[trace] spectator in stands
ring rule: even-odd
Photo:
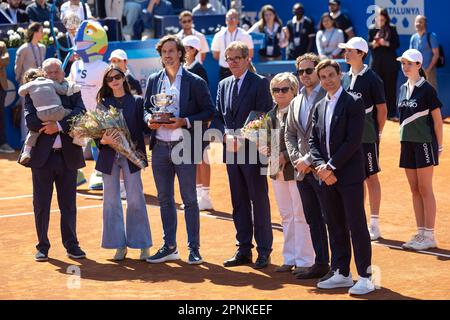
[[[344,33],[344,40],[347,41],[351,38],[355,36],[355,34],[353,28],[352,23],[349,17],[341,12],[341,2],[338,0],[329,0],[329,12],[332,18],[335,20],[337,28],[341,29]]]
[[[142,88],[139,82],[131,73],[127,66],[128,62],[128,58],[126,52],[121,49],[117,49],[110,53],[109,61],[123,72],[130,88],[131,93],[134,95],[142,95],[143,93]]]
[[[15,151],[8,145],[7,141],[6,132],[4,124],[4,112],[6,93],[7,88],[8,90],[8,85],[6,71],[7,66],[9,65],[10,59],[8,51],[4,42],[0,41],[0,153],[12,153]]]
[[[34,2],[27,6],[26,11],[31,22],[41,22],[50,21],[51,15],[51,5],[47,3],[47,0],[35,0]],[[54,18],[55,20],[59,20],[59,15],[56,11]]]
[[[254,53],[253,50],[253,41],[250,35],[244,30],[238,27],[239,23],[239,16],[238,12],[234,9],[230,9],[226,15],[226,23],[227,27],[220,30],[214,37],[211,44],[211,50],[213,54],[214,59],[218,60],[220,68],[219,75],[219,79],[221,80],[231,75],[228,64],[225,59],[225,49],[231,42],[238,41],[244,42],[248,46],[249,50],[249,58],[251,59]]]
[[[283,31],[283,25],[281,20],[278,16],[273,6],[269,5],[264,5],[260,12],[260,20],[251,27],[248,31],[248,33],[257,32],[265,34],[265,46],[259,50],[260,59],[261,61],[282,60],[281,48],[287,47],[287,42],[286,31]]]
[[[120,21],[122,20],[122,16],[124,15],[124,10],[125,0],[105,0],[105,9],[106,17],[113,18],[117,18],[119,22]]]
[[[26,23],[29,21],[28,16],[24,10],[20,9],[20,7],[22,0],[7,0],[8,4],[4,7],[0,9],[0,24],[13,24]]]
[[[142,11],[145,7],[146,0],[126,0],[123,9],[123,14],[126,20],[126,24],[124,26],[122,30],[125,40],[130,40],[134,35],[134,26],[138,20],[142,19]],[[116,0],[112,0],[112,6],[116,6]]]
[[[287,60],[294,60],[298,57],[312,50],[313,43],[315,35],[313,23],[311,19],[304,15],[305,11],[303,6],[300,2],[293,5],[293,12],[294,16],[292,20],[288,22],[285,28],[286,38],[288,39],[287,56]]]
[[[180,13],[179,18],[180,25],[182,29],[177,35],[182,41],[186,36],[192,35],[195,36],[199,39],[200,43],[200,48],[195,59],[201,63],[205,60],[207,52],[211,51],[210,50],[207,41],[205,37],[202,33],[198,31],[193,28],[193,14],[189,11],[184,11]]]
[[[249,16],[244,13],[241,13],[240,22],[241,27],[245,30],[249,30],[252,24],[252,20]],[[233,0],[230,4],[230,9],[235,9],[239,11],[238,3],[237,2]]]
[[[336,21],[332,19],[331,15],[328,12],[323,14],[320,21],[319,30],[316,36],[316,45],[319,57],[322,59],[326,58],[330,58],[335,59],[341,57],[342,50],[338,46],[339,44],[344,42],[344,34],[342,30],[337,28]]]
[[[175,15],[174,10],[172,4],[167,0],[150,0],[146,9],[144,9],[144,25],[143,40],[149,38],[153,37],[154,31],[154,26],[153,17],[156,15],[160,16]]]
[[[75,44],[75,39],[76,33],[81,23],[81,20],[78,14],[73,12],[68,13],[62,21],[67,31],[66,33],[58,38],[59,43],[62,48],[67,49],[72,48]],[[70,57],[67,63],[64,71],[67,77],[70,72],[71,67],[76,58],[76,54],[74,52]],[[61,61],[65,61],[68,51],[63,50],[59,50],[60,57]]]
[[[84,2],[84,8],[82,5],[79,0],[69,0],[61,5],[60,12],[60,20],[64,20],[65,16],[72,12],[78,14],[82,21],[93,17],[90,9],[88,4]]]
[[[199,0],[198,3],[198,4],[192,11],[193,15],[199,16],[204,15],[213,15],[217,14],[215,9],[213,7],[209,2],[209,0]]]
[[[439,57],[439,43],[436,34],[433,32],[427,32],[427,18],[422,15],[418,15],[415,20],[415,26],[417,33],[411,36],[410,43],[410,49],[416,49],[422,53],[423,59],[423,63],[422,67],[424,70],[428,81],[437,91],[438,87],[436,71],[436,65],[438,61]]]
[[[396,49],[398,49],[400,44],[398,34],[394,25],[390,24],[390,18],[386,9],[379,8],[376,13],[375,20],[375,24],[369,27],[369,36],[368,43],[372,53],[370,65],[371,69],[377,73],[383,81],[386,99],[386,103],[388,108],[388,119],[398,121],[396,102],[397,84],[398,66]]]

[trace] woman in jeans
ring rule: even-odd
[[[152,244],[151,235],[141,177],[140,168],[136,166],[109,146],[117,139],[115,131],[104,133],[99,145],[99,156],[95,169],[103,173],[104,192],[103,201],[103,228],[102,247],[108,249],[116,249],[116,253],[113,259],[117,261],[125,259],[127,252],[127,247],[135,249],[141,249],[140,260],[145,260],[149,255],[149,249]],[[146,154],[143,132],[145,124],[143,120],[143,97],[131,95],[129,86],[125,79],[125,74],[118,68],[113,65],[106,70],[103,79],[103,83],[97,95],[97,102],[107,107],[112,106],[122,112],[130,132],[132,141],[136,144],[137,151]],[[122,171],[127,195],[126,226],[125,226],[120,195],[120,171]]]
[[[273,142],[275,137],[275,145],[270,146],[271,154],[270,171],[270,175],[276,200],[282,220],[284,240],[283,252],[284,264],[276,269],[277,272],[287,272],[296,267],[311,267],[314,263],[315,256],[312,244],[309,228],[305,218],[302,203],[295,178],[294,168],[290,161],[284,138],[286,125],[287,115],[290,103],[296,95],[298,91],[299,84],[295,76],[290,73],[280,73],[275,76],[270,83],[270,87],[273,98],[276,105],[268,114],[270,120],[269,126]]]

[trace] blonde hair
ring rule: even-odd
[[[299,83],[297,79],[292,73],[288,72],[284,72],[282,73],[278,73],[278,74],[274,76],[270,83],[270,88],[271,92],[274,85],[278,84],[284,81],[288,81],[289,85],[295,96],[297,95],[299,88]]]
[[[23,78],[23,83],[27,83],[32,81],[38,78],[38,77],[42,77],[44,76],[44,72],[41,69],[37,68],[31,68],[24,73]]]

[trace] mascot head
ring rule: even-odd
[[[75,42],[76,46],[75,51],[82,59],[85,63],[93,62],[97,60],[103,60],[103,55],[107,52],[108,42],[107,35],[104,29],[99,23],[95,21],[87,20],[88,21],[83,21],[79,28],[75,38]]]

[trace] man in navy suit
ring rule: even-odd
[[[35,108],[29,94],[25,98],[25,111],[26,123],[29,130],[42,132],[31,152],[31,158],[27,165],[32,170],[33,194],[33,202],[36,228],[39,242],[36,247],[38,251],[35,257],[36,261],[47,261],[50,245],[48,234],[51,201],[53,192],[53,183],[55,183],[61,216],[61,231],[63,243],[69,257],[76,259],[85,258],[85,253],[80,249],[76,233],[76,193],[77,169],[82,168],[85,164],[81,147],[72,143],[72,139],[68,134],[70,127],[69,121],[72,117],[86,111],[80,93],[76,93],[70,96],[60,96],[64,107],[73,111],[60,122],[41,122],[37,116]],[[57,59],[51,58],[44,61],[42,66],[46,78],[59,81],[64,78],[64,72],[61,67],[61,62]]]
[[[188,264],[201,264],[203,261],[199,251],[200,244],[199,233],[199,211],[196,192],[196,164],[202,160],[202,141],[203,131],[214,114],[214,108],[211,96],[205,81],[199,77],[185,70],[182,66],[185,59],[185,49],[180,39],[172,34],[161,39],[157,45],[157,50],[160,54],[164,69],[149,76],[144,102],[144,118],[151,131],[150,150],[152,150],[152,168],[158,195],[164,232],[164,245],[157,253],[146,260],[150,263],[158,263],[179,259],[176,240],[177,214],[174,197],[174,179],[176,174],[179,182],[181,195],[185,208],[185,217],[188,236],[188,245],[190,253],[188,259]],[[174,116],[169,124],[162,124],[155,121],[153,115],[152,96],[162,92],[173,95],[173,101],[167,108]]]
[[[323,289],[329,289],[345,287],[351,287],[348,293],[360,295],[369,293],[375,289],[371,279],[371,245],[365,216],[363,183],[365,179],[364,159],[362,149],[362,136],[364,127],[365,111],[362,99],[348,93],[341,86],[341,74],[339,64],[333,60],[327,59],[319,63],[316,68],[322,86],[327,92],[327,96],[318,102],[313,118],[313,128],[309,143],[314,167],[323,185],[322,202],[324,206],[330,241],[331,255],[331,271],[318,281],[317,287]],[[351,249],[351,243],[353,247],[355,260],[359,277],[358,283],[354,284],[350,271]]]
[[[226,78],[219,83],[217,95],[216,108],[217,109],[214,127],[221,130],[227,145],[224,151],[224,158],[227,163],[227,171],[229,179],[233,210],[233,218],[236,230],[236,235],[238,250],[232,258],[224,262],[225,267],[242,265],[252,262],[252,239],[254,234],[257,245],[258,257],[255,264],[255,268],[265,268],[270,262],[270,254],[272,250],[273,237],[271,225],[270,206],[269,202],[267,178],[261,171],[262,165],[260,161],[249,161],[253,158],[259,158],[255,146],[248,142],[240,143],[231,133],[235,130],[242,128],[251,111],[258,111],[267,112],[271,110],[273,103],[268,80],[254,73],[249,70],[250,60],[248,47],[245,43],[237,41],[232,43],[225,49],[225,56],[233,76]]]
[[[17,24],[30,22],[27,14],[24,10],[20,9],[21,1],[22,0],[8,0],[8,5],[4,6],[0,6],[0,24]]]

